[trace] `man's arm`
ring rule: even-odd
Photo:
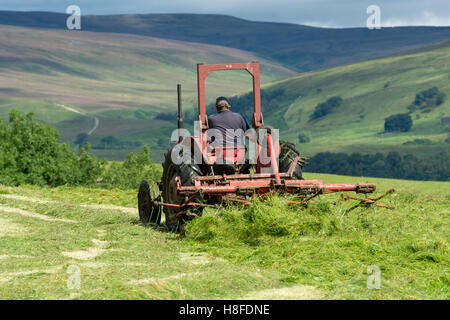
[[[213,128],[213,122],[210,117],[207,116],[208,128]]]
[[[246,119],[242,116],[241,117],[243,121],[243,126],[242,128],[244,131],[245,132],[250,129],[250,127]]]

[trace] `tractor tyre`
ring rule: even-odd
[[[165,160],[163,166],[162,189],[162,195],[165,203],[170,204],[180,204],[183,202],[183,198],[178,195],[176,189],[175,177],[179,176],[181,181],[181,186],[190,186],[194,185],[194,178],[202,175],[200,167],[192,162],[188,164],[183,163],[179,164],[174,163],[171,156],[172,149],[170,149],[165,155]],[[170,231],[178,233],[184,229],[184,224],[188,219],[185,215],[177,218],[177,214],[180,213],[181,209],[177,207],[164,206],[163,209],[165,216],[165,221],[166,225]],[[189,210],[197,215],[201,215],[203,208],[202,206]],[[198,196],[190,201],[194,202],[203,203],[203,197]]]
[[[295,149],[295,145],[286,141],[280,141],[280,145],[279,166],[279,173],[287,173],[289,169],[295,158],[301,154]],[[302,173],[302,165],[298,162],[293,174],[293,179],[303,180]]]
[[[161,201],[158,186],[153,182],[150,187],[149,182],[144,180],[140,185],[138,195],[138,208],[140,220],[143,224],[152,223],[160,224],[161,218],[161,206],[154,203],[154,201]]]

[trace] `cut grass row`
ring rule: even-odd
[[[323,196],[306,210],[286,204],[282,197],[273,197],[265,202],[255,202],[252,206],[223,208],[217,212],[205,212],[204,216],[189,223],[187,237],[181,238],[160,228],[144,227],[139,222],[137,212],[122,211],[110,205],[136,209],[136,191],[103,190],[78,187],[40,188],[28,186],[13,188],[0,186],[0,206],[17,208],[53,217],[79,221],[74,224],[44,221],[1,210],[2,232],[8,224],[17,231],[0,236],[0,298],[49,299],[83,298],[94,299],[214,299],[259,296],[254,292],[281,287],[288,293],[302,288],[304,297],[339,299],[449,299],[449,205],[450,184],[446,182],[418,182],[308,174],[306,178],[322,178],[326,183],[374,181],[378,184],[379,192],[394,187],[398,191],[383,202],[395,204],[397,209],[387,211],[383,208],[357,209],[343,216],[338,195]],[[94,247],[93,239],[108,242],[104,252],[88,260],[70,258],[70,253],[89,250]],[[367,288],[367,267],[374,265],[381,269],[381,288],[373,291]],[[77,265],[81,270],[81,290],[69,290],[66,282],[71,275],[66,272],[69,265]],[[33,199],[52,200],[46,203],[32,201]],[[347,203],[342,203],[344,209],[351,206]]]

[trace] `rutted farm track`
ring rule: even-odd
[[[195,252],[186,250],[176,235],[139,224],[137,211],[134,207],[104,203],[92,203],[96,195],[83,194],[83,201],[77,199],[76,193],[66,197],[50,193],[45,197],[38,196],[31,190],[4,187],[0,188],[0,299],[24,298],[29,299],[125,298],[164,299],[215,299],[232,298],[255,299],[303,299],[320,298],[323,294],[314,287],[297,285],[287,287],[266,272],[256,269],[235,265],[225,260],[203,252]],[[68,285],[72,280],[71,265],[80,270],[80,289],[69,289]]]
[[[92,116],[88,114],[75,109],[61,104],[57,104],[58,106],[63,108],[68,111],[74,113],[84,116],[88,117],[92,117],[94,120],[94,125],[92,129],[87,132],[88,135],[92,135],[94,132],[99,126],[99,118],[96,116]]]

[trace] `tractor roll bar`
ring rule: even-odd
[[[198,89],[198,106],[199,120],[201,125],[202,137],[208,128],[206,112],[205,91],[205,80],[212,71],[227,70],[245,70],[252,75],[253,81],[253,91],[254,109],[252,123],[253,128],[256,129],[263,125],[262,113],[261,112],[260,89],[260,79],[259,62],[253,62],[249,63],[224,64],[216,65],[212,65],[198,64],[197,67]]]

